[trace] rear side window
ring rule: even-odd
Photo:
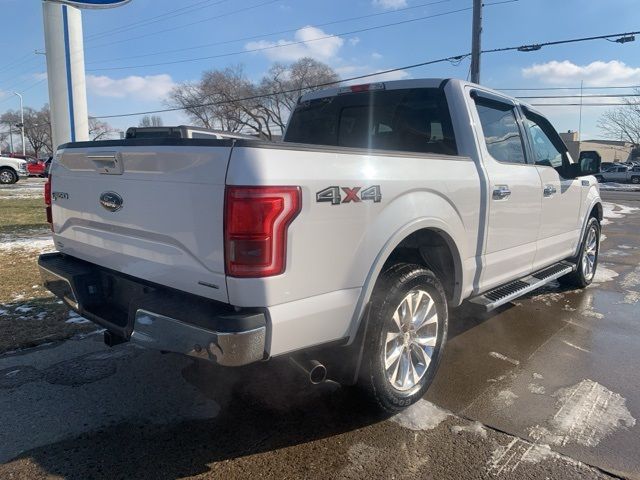
[[[378,149],[456,155],[457,151],[450,115],[444,92],[436,88],[420,88],[418,89],[379,90],[363,93],[350,93],[314,100],[300,104],[294,111],[285,136],[285,141],[290,142],[373,149]]]
[[[490,155],[496,160],[500,162],[522,164],[526,163],[522,139],[520,131],[515,114],[514,108],[509,105],[477,98],[476,103],[478,113],[487,149]]]

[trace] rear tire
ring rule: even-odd
[[[640,176],[633,176],[631,179],[631,183],[634,184],[640,184]]]
[[[4,168],[0,169],[0,184],[13,184],[17,182],[18,180],[18,176],[15,171],[14,171],[10,168]]]
[[[559,278],[559,282],[564,285],[579,288],[584,288],[592,283],[594,277],[597,269],[598,262],[601,228],[600,223],[597,218],[591,217],[588,222],[578,256],[572,260],[578,265],[576,271]]]
[[[440,281],[430,270],[415,264],[397,264],[382,273],[376,285],[369,310],[367,334],[365,339],[364,354],[358,384],[379,407],[390,413],[398,412],[421,399],[434,378],[446,340],[448,323],[448,312],[446,296]]]

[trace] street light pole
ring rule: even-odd
[[[26,154],[25,136],[24,121],[23,97],[20,93],[14,92],[15,95],[19,97],[20,101],[21,117],[21,122],[20,124],[21,128],[22,150],[22,155],[25,156]]]

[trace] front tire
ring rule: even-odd
[[[18,180],[18,176],[12,169],[8,168],[2,168],[4,169],[0,169],[0,184],[13,184],[17,182]]]
[[[446,339],[448,324],[448,312],[446,296],[440,281],[430,270],[415,264],[397,264],[383,272],[376,285],[369,310],[368,326],[359,385],[385,411],[395,413],[418,401],[425,394],[435,375]]]
[[[631,183],[634,184],[640,184],[640,176],[633,176],[631,179]]]
[[[588,222],[578,256],[573,260],[577,265],[576,271],[559,278],[560,283],[573,287],[584,288],[592,283],[594,277],[597,269],[598,262],[601,228],[600,223],[597,218],[591,217]]]

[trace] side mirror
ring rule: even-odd
[[[593,175],[599,173],[601,169],[601,159],[597,158],[584,157],[579,161],[580,169],[580,176]]]
[[[578,163],[574,163],[569,165],[567,171],[569,178],[577,178],[583,176],[594,175],[600,172],[601,164],[601,160],[595,158],[587,157],[582,157]]]

